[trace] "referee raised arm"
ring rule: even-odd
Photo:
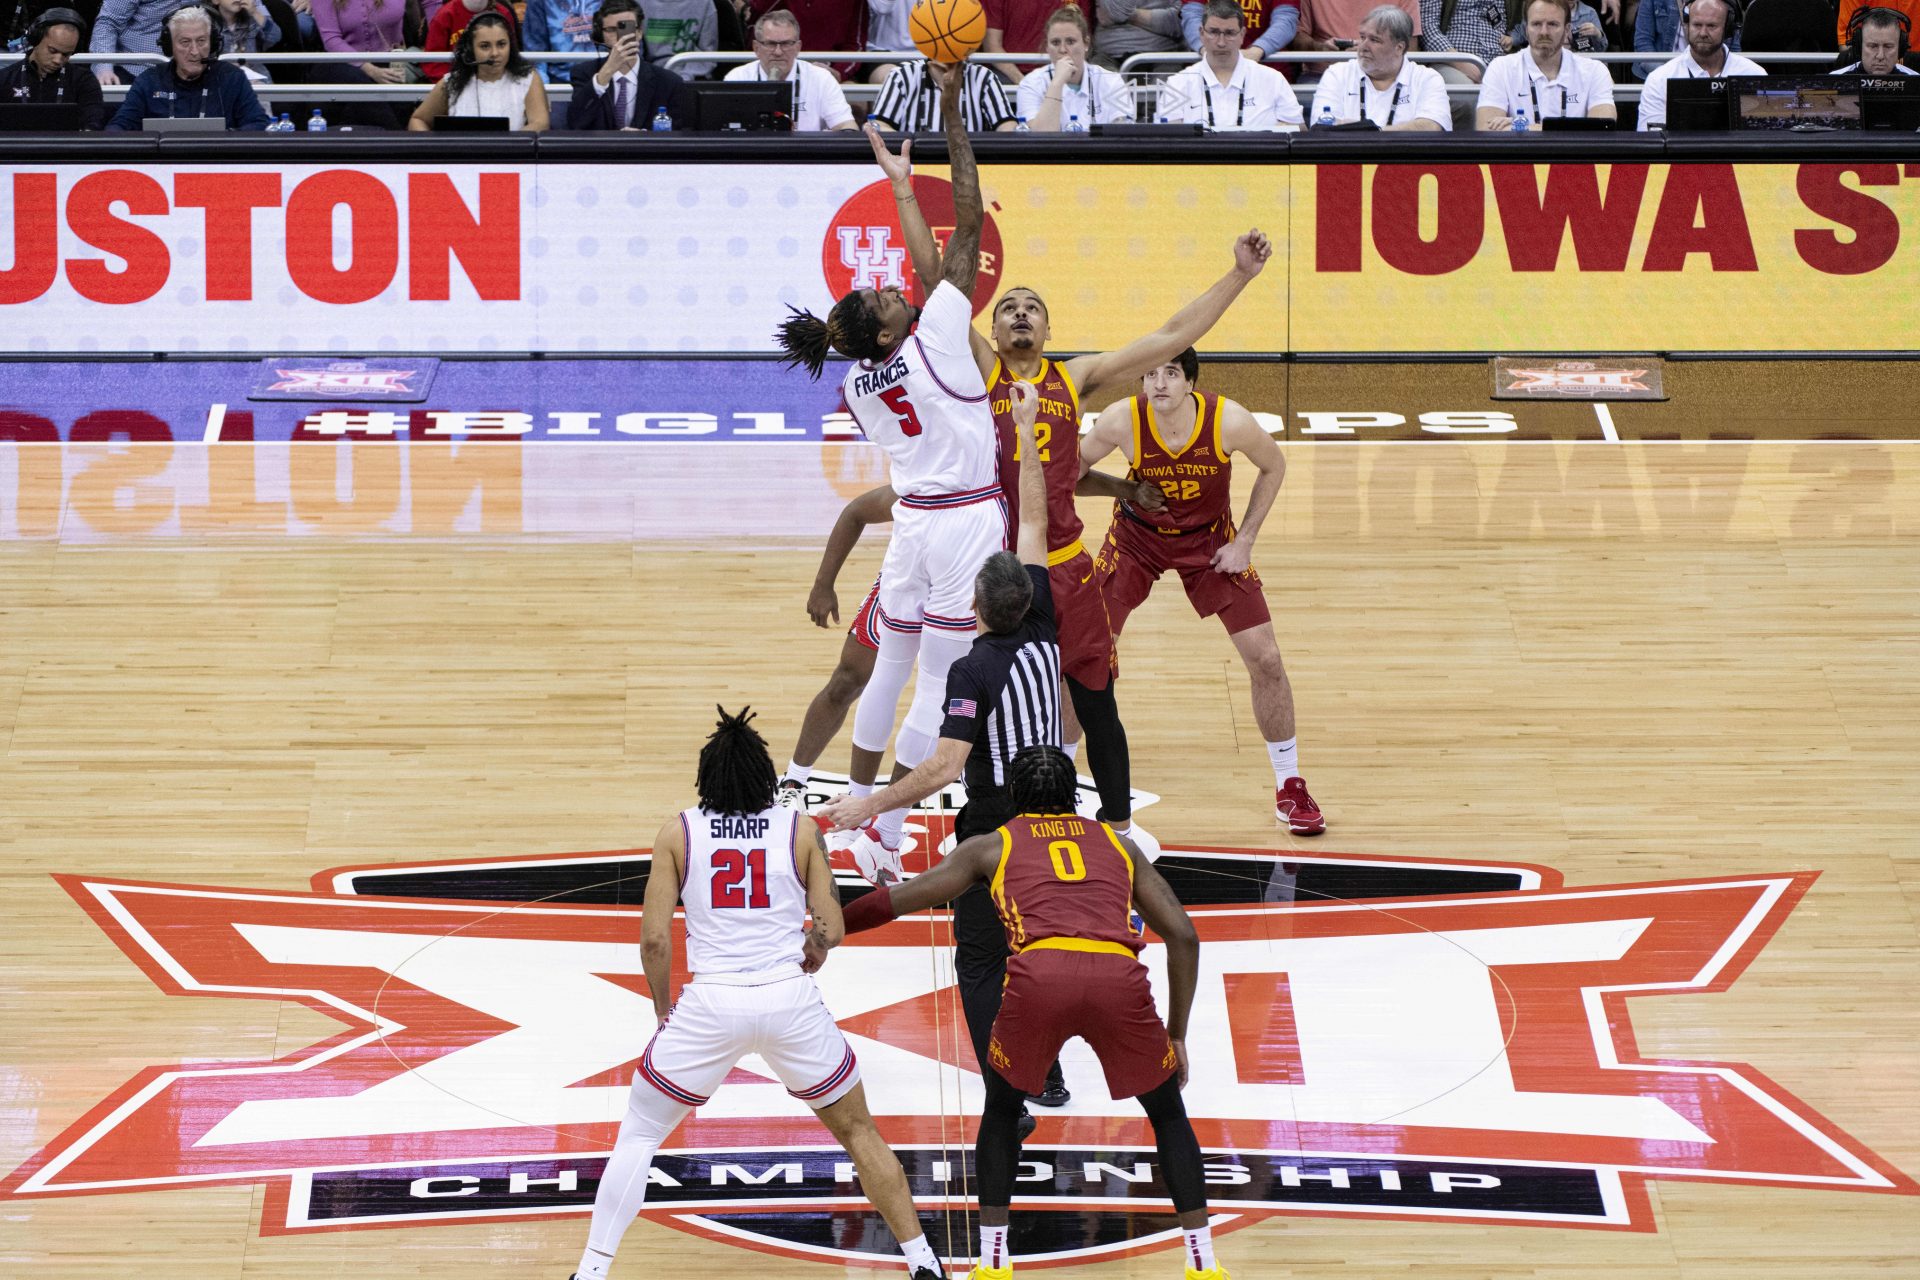
[[[964,776],[968,798],[955,823],[957,840],[994,831],[1016,815],[1007,772],[1015,755],[1025,747],[1061,745],[1060,657],[1047,568],[1047,515],[1042,466],[1032,433],[1039,403],[1033,387],[1018,380],[1008,383],[1020,446],[1020,516],[1014,553],[1000,551],[988,557],[975,580],[975,611],[985,631],[948,671],[944,720],[934,753],[907,776],[864,798],[839,797],[818,812],[838,830],[855,829],[884,810],[912,805]],[[978,1062],[986,1065],[992,1026],[999,1006],[1009,947],[986,888],[977,884],[955,901],[956,973]]]

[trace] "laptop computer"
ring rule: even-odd
[[[74,132],[81,130],[81,114],[79,106],[73,103],[0,103],[0,132]]]
[[[1854,77],[1781,77],[1730,77],[1729,90],[1733,105],[1734,127],[1739,130],[1814,132],[1862,130],[1863,122],[1860,84]]]
[[[225,118],[220,116],[170,118],[164,117],[150,117],[142,120],[142,131],[162,133],[195,133],[226,132],[228,128]]]
[[[511,119],[504,116],[457,116],[443,115],[433,119],[431,127],[433,132],[512,132]]]
[[[1665,129],[1670,132],[1718,132],[1731,128],[1731,108],[1727,80],[1723,77],[1708,78],[1676,78],[1668,81],[1668,97]]]

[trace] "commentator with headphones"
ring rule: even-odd
[[[210,6],[190,2],[165,15],[160,28],[159,49],[169,62],[147,69],[136,78],[108,126],[109,131],[140,130],[148,118],[223,118],[229,130],[264,130],[270,121],[247,76],[238,67],[221,62],[222,25]]]
[[[1708,79],[1729,76],[1765,76],[1765,68],[1729,47],[1744,17],[1742,0],[1692,0],[1681,8],[1681,30],[1687,48],[1655,69],[1646,79],[1640,101],[1637,128],[1642,131],[1665,128],[1669,83],[1675,79]]]
[[[79,110],[79,129],[101,130],[105,119],[105,109],[98,79],[83,68],[75,65],[69,60],[86,42],[86,20],[72,8],[54,7],[41,12],[25,35],[26,54],[20,61],[0,70],[0,105],[75,105]]]
[[[1890,76],[1917,74],[1904,63],[1911,46],[1911,16],[1892,7],[1862,6],[1852,10],[1845,29],[1843,56],[1852,55],[1853,61],[1832,73],[1838,75]]]

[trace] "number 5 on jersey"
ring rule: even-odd
[[[905,437],[919,437],[923,429],[913,405],[909,402],[906,387],[896,386],[881,392],[879,398],[886,407],[897,415],[899,428]]]

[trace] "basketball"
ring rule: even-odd
[[[920,0],[910,13],[910,29],[915,46],[928,58],[942,63],[957,63],[978,49],[985,36],[986,20],[979,0]]]

